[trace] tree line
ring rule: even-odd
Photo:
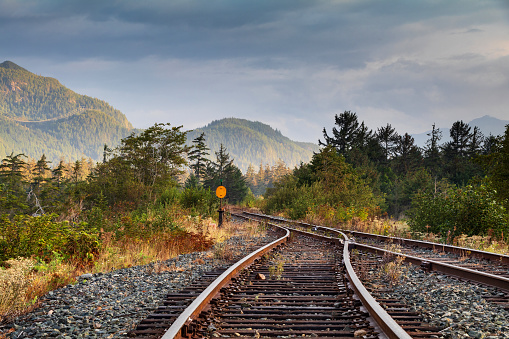
[[[205,143],[205,133],[194,140],[192,146],[185,146],[187,132],[182,132],[181,127],[172,127],[168,124],[157,124],[138,134],[134,133],[122,139],[120,145],[113,149],[104,144],[102,162],[96,164],[90,158],[67,162],[62,159],[51,167],[52,163],[44,154],[36,161],[29,158],[24,154],[9,154],[0,163],[0,214],[13,216],[19,214],[35,215],[45,213],[72,214],[72,210],[87,211],[100,203],[112,207],[116,205],[128,204],[138,206],[154,203],[166,190],[179,186],[178,180],[188,166],[191,173],[180,189],[201,190],[212,196],[217,186],[222,185],[227,188],[227,200],[231,203],[238,203],[244,200],[250,192],[245,178],[222,144],[216,155],[216,161],[208,160],[209,150]]]
[[[330,218],[338,221],[384,214],[398,218],[407,217],[413,230],[457,235],[463,233],[470,235],[492,233],[501,236],[508,233],[509,183],[508,171],[509,165],[509,125],[504,136],[484,136],[477,127],[472,127],[462,121],[456,121],[449,130],[451,141],[441,143],[442,136],[440,130],[433,125],[425,146],[421,148],[415,145],[414,138],[407,133],[401,135],[389,124],[371,131],[351,110],[335,115],[334,126],[330,132],[323,128],[323,140],[318,141],[323,149],[314,155],[310,163],[301,165],[266,193],[266,211],[286,210],[287,214],[302,218],[313,213],[328,214]],[[345,193],[358,197],[353,201]],[[325,193],[320,197],[316,196],[320,190]]]

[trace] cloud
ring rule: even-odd
[[[235,116],[269,123],[295,139],[317,142],[323,127],[332,128],[335,114],[352,109],[373,128],[392,122],[400,133],[425,131],[434,122],[473,118],[485,114],[506,115],[508,82],[509,28],[507,17],[509,10],[496,2],[463,1],[429,2],[346,0],[296,1],[178,0],[172,1],[104,0],[0,0],[0,29],[7,34],[0,35],[0,59],[9,59],[36,73],[53,76],[75,91],[104,99],[124,112],[135,126],[146,127],[163,119],[177,125],[194,128],[219,118]]]

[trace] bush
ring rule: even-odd
[[[178,188],[176,187],[172,187],[164,190],[163,192],[160,196],[156,201],[156,205],[160,205],[164,207],[171,205],[178,201],[180,196],[180,192]]]
[[[412,207],[409,214],[410,218],[408,224],[413,231],[441,234],[444,237],[454,237],[463,234],[470,236],[475,235],[486,235],[490,233],[500,237],[509,233],[509,216],[504,206],[495,199],[496,192],[483,185],[477,187],[467,186],[463,189],[451,188],[439,194],[427,193],[417,194],[412,201]]]
[[[192,214],[194,214],[206,216],[210,216],[214,214],[218,208],[218,199],[215,195],[210,189],[206,189],[202,187],[189,187],[184,189],[181,193],[180,198],[180,205],[184,208],[190,209]]]
[[[4,261],[11,258],[36,256],[45,260],[50,260],[56,252],[62,255],[66,258],[70,258],[84,262],[90,262],[99,251],[99,236],[98,231],[94,228],[89,227],[87,223],[70,223],[66,221],[58,222],[53,221],[57,216],[56,214],[45,215],[33,217],[25,215],[17,215],[11,220],[5,215],[1,216],[0,233],[0,261]]]

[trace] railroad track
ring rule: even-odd
[[[243,337],[311,337],[324,338],[351,337],[378,338],[440,338],[439,328],[431,327],[422,322],[420,315],[408,309],[398,308],[392,318],[367,291],[357,277],[350,262],[349,242],[346,236],[341,239],[292,229],[293,238],[289,240],[291,231],[269,222],[270,227],[279,227],[285,234],[277,240],[253,253],[225,271],[211,273],[180,293],[169,296],[167,303],[130,333],[131,337],[148,338],[164,338]],[[399,318],[400,326],[393,317]]]
[[[371,253],[381,256],[388,255],[396,257],[401,257],[407,262],[419,266],[428,271],[435,271],[450,275],[458,278],[499,288],[503,291],[509,293],[509,256],[459,247],[422,241],[371,234],[346,230],[342,230],[288,220],[260,214],[248,214],[259,220],[269,220],[281,224],[287,224],[305,230],[333,236],[341,236],[342,232],[350,236],[350,248]]]

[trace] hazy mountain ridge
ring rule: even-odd
[[[89,157],[95,160],[101,160],[104,144],[111,146],[116,146],[122,138],[128,135],[134,129],[123,113],[115,109],[105,101],[78,94],[65,87],[57,80],[53,78],[40,76],[32,73],[10,61],[0,63],[0,157],[12,153],[23,153],[32,158],[39,159],[44,153],[50,161],[56,162],[62,157],[72,160]]]
[[[509,120],[503,120],[492,117],[488,115],[486,115],[480,118],[477,118],[467,123],[473,129],[475,125],[479,128],[485,137],[488,137],[490,134],[496,136],[504,134],[505,130],[505,126],[509,124]],[[428,134],[432,131],[431,130],[425,131],[427,132],[412,135],[415,140],[415,144],[420,147],[425,147],[426,142],[429,138]],[[442,139],[440,140],[440,144],[447,143],[445,142],[451,141],[450,132],[451,126],[447,127],[440,127],[439,129],[442,133]]]
[[[297,142],[293,141],[268,125],[263,123],[244,119],[229,118],[213,121],[204,127],[196,129],[188,133],[188,144],[192,144],[192,140],[204,132],[207,146],[210,148],[210,159],[215,160],[215,152],[219,150],[221,143],[227,148],[227,151],[234,160],[235,164],[245,173],[250,164],[258,166],[262,163],[272,165],[276,163],[279,159],[283,160],[288,167],[292,168],[302,162],[309,162],[314,152],[319,151],[319,146],[311,143]]]

